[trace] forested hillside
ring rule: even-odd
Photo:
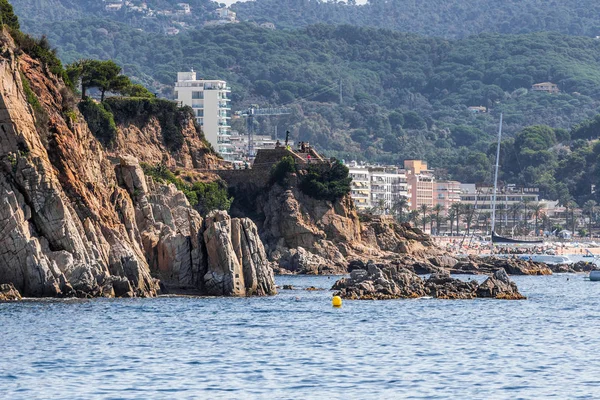
[[[519,35],[483,34],[462,39],[450,40],[363,27],[315,25],[293,31],[264,29],[243,23],[186,31],[172,37],[138,30],[126,24],[95,18],[28,25],[27,29],[37,34],[47,33],[63,61],[68,63],[81,58],[115,59],[129,76],[166,96],[171,96],[176,72],[194,68],[201,77],[225,79],[232,85],[233,110],[245,109],[249,104],[288,106],[293,109],[293,115],[260,121],[262,133],[273,133],[277,123],[279,132],[290,130],[294,140],[306,140],[333,157],[399,164],[406,158],[425,158],[434,167],[448,172],[444,176],[467,182],[490,181],[494,137],[500,112],[504,113],[506,134],[509,139],[529,125],[551,126],[555,139],[549,142],[556,163],[524,163],[522,156],[506,164],[504,178],[526,184],[542,184],[545,196],[556,198],[567,193],[581,197],[590,194],[583,183],[538,182],[538,177],[526,172],[529,166],[552,173],[571,150],[569,131],[573,126],[596,115],[600,99],[600,40],[555,33],[534,33]],[[532,84],[546,81],[557,83],[561,93],[551,94],[530,91]],[[477,114],[469,110],[468,106],[483,106],[486,112]],[[507,146],[507,160],[521,150]],[[242,131],[246,128],[238,120],[233,126]],[[588,170],[595,161],[588,158]],[[560,146],[564,153],[555,151]]]
[[[600,3],[593,0],[432,0],[425,1],[405,0],[371,0],[365,5],[355,6],[355,1],[281,0],[257,0],[247,2],[235,3],[232,7],[243,21],[272,22],[279,28],[297,28],[318,23],[341,24],[376,27],[440,37],[454,38],[487,32],[507,33],[517,34],[544,31],[554,31],[573,35],[600,36]]]
[[[161,34],[165,34],[167,28],[176,26],[181,29],[184,27],[199,28],[208,20],[215,19],[214,11],[219,7],[219,3],[209,0],[186,0],[193,11],[188,14],[180,13],[181,8],[178,4],[183,2],[179,0],[160,0],[128,1],[128,5],[122,4],[120,8],[110,11],[105,7],[118,1],[88,0],[13,0],[11,2],[20,18],[21,25],[27,30],[35,29],[37,25],[61,21],[71,21],[85,19],[104,19],[124,23],[133,28]]]
[[[484,32],[513,33],[525,33],[541,31],[555,31],[568,34],[593,36],[600,35],[600,3],[592,0],[569,0],[555,1],[533,0],[510,0],[506,1],[480,0],[465,1],[461,0],[442,0],[426,1],[404,0],[370,0],[366,5],[354,6],[355,1],[341,2],[332,2],[309,0],[258,0],[234,4],[233,8],[243,20],[262,22],[273,22],[280,28],[296,28],[318,23],[345,24],[377,27],[441,37],[461,37]]]
[[[483,33],[518,34],[545,31],[594,37],[600,35],[600,3],[593,0],[469,0],[430,0],[426,1],[404,0],[371,0],[366,4],[357,6],[355,1],[287,0],[257,0],[232,4],[231,8],[238,13],[238,20],[261,23],[272,22],[279,29],[296,29],[320,23],[366,26],[447,38],[457,38]],[[115,21],[124,22],[136,28],[163,33],[165,28],[174,22],[184,22],[183,27],[200,28],[206,20],[215,18],[210,14],[220,6],[218,2],[207,0],[185,0],[191,7],[191,15],[175,16],[171,14],[147,13],[138,8],[125,7],[115,11],[106,11],[105,6],[111,2],[96,0],[12,0],[23,27],[30,28],[37,24],[51,21],[72,20],[93,17],[102,17]],[[135,7],[145,4],[147,8],[156,11],[175,10],[180,0],[140,0],[130,2]]]

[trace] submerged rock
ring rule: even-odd
[[[333,285],[332,290],[337,290],[334,294],[347,299],[374,300],[408,298],[415,298],[429,296],[442,299],[468,299],[479,298],[516,299],[526,298],[520,294],[515,284],[509,280],[508,276],[504,270],[500,270],[480,285],[474,281],[467,282],[452,278],[447,271],[438,272],[433,274],[426,280],[421,279],[418,275],[409,269],[396,265],[377,265],[373,263],[368,263],[365,269],[356,269],[352,271],[349,278],[342,278]]]

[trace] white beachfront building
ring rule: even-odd
[[[220,153],[226,160],[231,152],[230,136],[230,101],[229,96],[231,91],[224,80],[212,80],[196,79],[196,72],[191,71],[189,72],[178,72],[175,87],[175,98],[180,104],[190,106],[193,110],[199,124],[202,128],[205,136],[208,141],[218,153]]]
[[[358,209],[363,209],[382,206],[386,209],[378,211],[390,211],[395,203],[400,197],[404,197],[408,198],[409,193],[406,172],[402,169],[395,166],[362,165],[353,161],[347,164],[349,170],[349,174],[352,178],[351,189],[351,195]]]

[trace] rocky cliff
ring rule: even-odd
[[[153,296],[160,292],[158,277],[164,279],[167,288],[191,287],[201,293],[216,295],[274,294],[272,273],[254,226],[249,220],[232,220],[224,213],[215,213],[204,220],[188,205],[186,197],[171,185],[156,184],[145,177],[135,158],[124,156],[116,166],[103,146],[90,131],[82,115],[69,102],[70,92],[61,80],[49,72],[45,64],[19,51],[8,34],[4,31],[1,36],[0,81],[0,284],[11,283],[23,296]],[[182,156],[181,164],[204,162],[200,154],[194,162],[193,144],[189,149],[189,160]],[[124,141],[110,148],[115,153],[128,147]],[[121,129],[121,135],[130,135],[131,129]],[[177,153],[166,156],[177,160]],[[158,144],[145,146],[160,149]]]
[[[196,124],[193,117],[190,113],[178,110],[173,111],[178,127],[177,133],[181,136],[178,138],[179,146],[168,146],[170,138],[165,135],[165,130],[161,123],[161,113],[152,114],[147,111],[142,110],[143,118],[128,116],[126,112],[119,112],[117,107],[119,103],[114,101],[111,108],[115,114],[116,134],[112,141],[106,145],[107,154],[116,157],[127,155],[135,156],[138,160],[152,165],[163,164],[171,168],[176,167],[187,169],[210,170],[221,168],[229,168],[227,163],[217,156],[204,139],[199,128]],[[110,98],[107,103],[111,104]],[[139,102],[144,102],[140,98]]]
[[[406,256],[429,264],[428,258],[439,258],[443,253],[432,241],[429,236],[407,224],[401,225],[388,216],[372,217],[367,220],[360,221],[353,202],[348,194],[334,201],[316,199],[302,192],[299,188],[297,174],[290,174],[283,185],[253,176],[259,173],[268,177],[269,169],[260,171],[230,171],[222,175],[228,182],[236,198],[233,207],[233,212],[240,215],[251,215],[258,226],[270,259],[276,263],[276,272],[283,273],[328,274],[347,273],[350,260],[375,260],[384,261]]]

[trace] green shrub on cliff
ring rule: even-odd
[[[229,211],[230,208],[233,201],[233,197],[229,197],[226,185],[221,181],[216,182],[196,182],[192,187],[192,191],[197,195],[198,203],[197,208],[202,215],[207,215],[210,211],[217,210],[224,210]]]
[[[270,178],[271,184],[276,183],[280,185],[284,185],[286,181],[287,174],[296,172],[297,168],[294,159],[290,156],[284,156],[280,161],[272,166],[270,173]]]
[[[153,98],[139,98],[109,97],[103,102],[112,113],[116,122],[125,125],[129,123],[133,123],[144,125],[154,116],[158,119],[162,132],[164,143],[170,150],[180,150],[184,142],[183,127],[189,119],[195,118],[190,113],[188,109],[180,107],[175,102],[163,99]]]
[[[36,94],[32,90],[30,86],[29,82],[22,72],[20,72],[21,79],[24,92],[28,103],[31,105],[35,112],[44,112]]]
[[[336,161],[332,164],[314,164],[307,166],[306,173],[301,176],[299,187],[302,192],[307,195],[316,199],[323,200],[335,201],[350,193],[351,187],[351,179],[348,168],[338,161]]]
[[[18,18],[14,13],[12,5],[6,0],[0,0],[0,13],[2,24],[7,25],[11,29],[17,30],[20,29]]]
[[[193,185],[176,176],[166,165],[162,164],[154,166],[144,163],[140,163],[141,167],[146,175],[152,177],[157,183],[173,183],[177,189],[182,191],[187,198],[191,206],[195,207],[199,211],[202,216],[205,216],[210,212],[214,210],[222,210],[229,211],[233,198],[228,196],[226,185],[222,181],[212,182],[195,182]]]
[[[116,137],[117,131],[115,122],[113,116],[110,111],[106,109],[103,103],[98,103],[88,97],[79,103],[79,109],[87,122],[89,128],[96,138],[105,145],[107,145]]]

